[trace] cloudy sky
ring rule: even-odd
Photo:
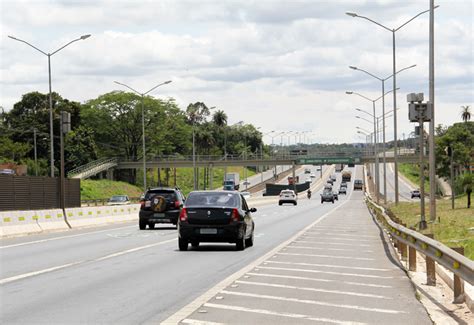
[[[371,130],[370,123],[355,118],[357,108],[372,110],[372,103],[344,91],[354,91],[375,99],[381,95],[381,82],[358,71],[349,70],[348,65],[356,66],[383,78],[392,75],[392,33],[365,20],[344,15],[348,10],[369,17],[391,28],[396,28],[415,15],[429,8],[429,0],[261,0],[257,1],[181,0],[64,0],[60,1],[32,0],[0,0],[0,105],[7,111],[26,93],[32,91],[48,92],[47,57],[28,46],[7,37],[11,35],[29,42],[45,52],[52,52],[81,35],[92,34],[87,40],[76,42],[51,57],[53,90],[71,100],[82,102],[114,90],[125,90],[112,82],[116,80],[144,92],[167,79],[173,82],[150,93],[157,98],[174,98],[183,110],[190,102],[201,101],[225,111],[231,124],[241,121],[254,124],[264,132],[276,131],[311,132],[302,137],[317,142],[365,142],[356,132],[356,125]],[[436,0],[435,29],[436,123],[451,124],[460,120],[460,105],[474,105],[473,1],[469,0]],[[408,122],[406,93],[423,92],[428,99],[429,14],[424,14],[397,32],[397,70],[414,64],[418,66],[398,74],[399,137],[408,136],[414,126]],[[393,139],[393,118],[387,120],[387,140]],[[393,97],[387,95],[386,111],[393,110]],[[377,103],[377,115],[381,115],[381,103]],[[272,138],[266,135],[265,141],[271,144]],[[386,90],[393,88],[388,79]],[[282,141],[279,135],[274,141]]]

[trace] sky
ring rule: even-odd
[[[124,83],[142,93],[169,79],[173,82],[157,88],[149,94],[160,99],[174,98],[181,108],[198,101],[225,111],[230,125],[242,121],[261,127],[265,143],[312,142],[324,143],[365,142],[366,137],[357,133],[357,126],[372,131],[374,125],[362,119],[356,119],[356,115],[371,119],[370,115],[357,112],[356,108],[372,112],[372,102],[355,95],[347,95],[345,91],[354,91],[372,99],[380,98],[382,82],[359,71],[351,70],[348,66],[356,66],[384,79],[392,75],[392,33],[364,19],[350,17],[344,12],[357,12],[390,28],[396,28],[417,14],[429,8],[429,0],[254,0],[186,0],[93,0],[28,0],[0,0],[0,106],[8,112],[23,94],[33,91],[48,92],[48,57],[23,43],[10,39],[8,35],[24,40],[49,54],[82,35],[92,34],[88,39],[75,42],[51,56],[52,89],[65,98],[82,103],[114,90],[127,90],[113,81]],[[461,121],[461,106],[469,105],[472,111],[474,99],[473,0],[437,0],[435,14],[435,123],[447,125]],[[416,66],[397,75],[398,134],[400,139],[409,136],[415,125],[408,121],[407,94],[424,92],[426,101],[429,96],[429,13],[420,16],[396,32],[396,58],[397,70],[416,64]],[[388,114],[386,120],[386,139],[393,140],[393,118]],[[393,96],[389,93],[385,98],[385,112],[393,110]],[[382,116],[382,104],[380,100],[376,104],[376,116]],[[393,89],[392,78],[385,83],[385,91]]]

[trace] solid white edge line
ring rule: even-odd
[[[288,245],[312,227],[325,219],[330,214],[336,211],[349,202],[352,195],[352,192],[348,200],[346,200],[326,213],[322,216],[287,240],[282,243],[261,257],[225,279],[213,287],[190,303],[182,308],[161,323],[164,324],[177,324],[195,311],[201,306],[226,287],[249,271],[274,255],[284,247]]]
[[[73,266],[90,262],[97,262],[101,261],[126,254],[164,244],[174,241],[177,239],[172,239],[170,240],[162,241],[157,243],[151,244],[130,249],[114,253],[90,260],[83,260],[75,262],[53,267],[37,271],[30,272],[6,278],[0,280],[0,285],[1,285],[22,279],[55,271],[61,269]]]

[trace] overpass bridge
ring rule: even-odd
[[[340,164],[352,164],[356,165],[375,162],[375,156],[369,153],[355,152],[351,153],[339,152],[314,152],[303,155],[280,154],[268,156],[254,155],[249,157],[235,156],[210,156],[196,155],[194,162],[192,156],[161,156],[149,157],[146,162],[147,168],[170,168],[197,167],[214,168],[236,166],[274,166],[317,165]],[[67,177],[85,179],[111,169],[139,169],[143,167],[143,159],[135,160],[114,157],[116,158],[104,158],[79,167],[69,172]],[[407,163],[417,163],[420,157],[410,152],[406,152],[398,156],[398,162]],[[390,163],[394,161],[393,152],[387,152],[386,161]],[[382,161],[382,157],[379,157],[379,161]]]

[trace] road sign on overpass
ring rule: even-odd
[[[324,158],[304,158],[298,159],[298,164],[302,165],[307,164],[319,165],[324,164],[357,164],[361,162],[359,157],[326,157]]]

